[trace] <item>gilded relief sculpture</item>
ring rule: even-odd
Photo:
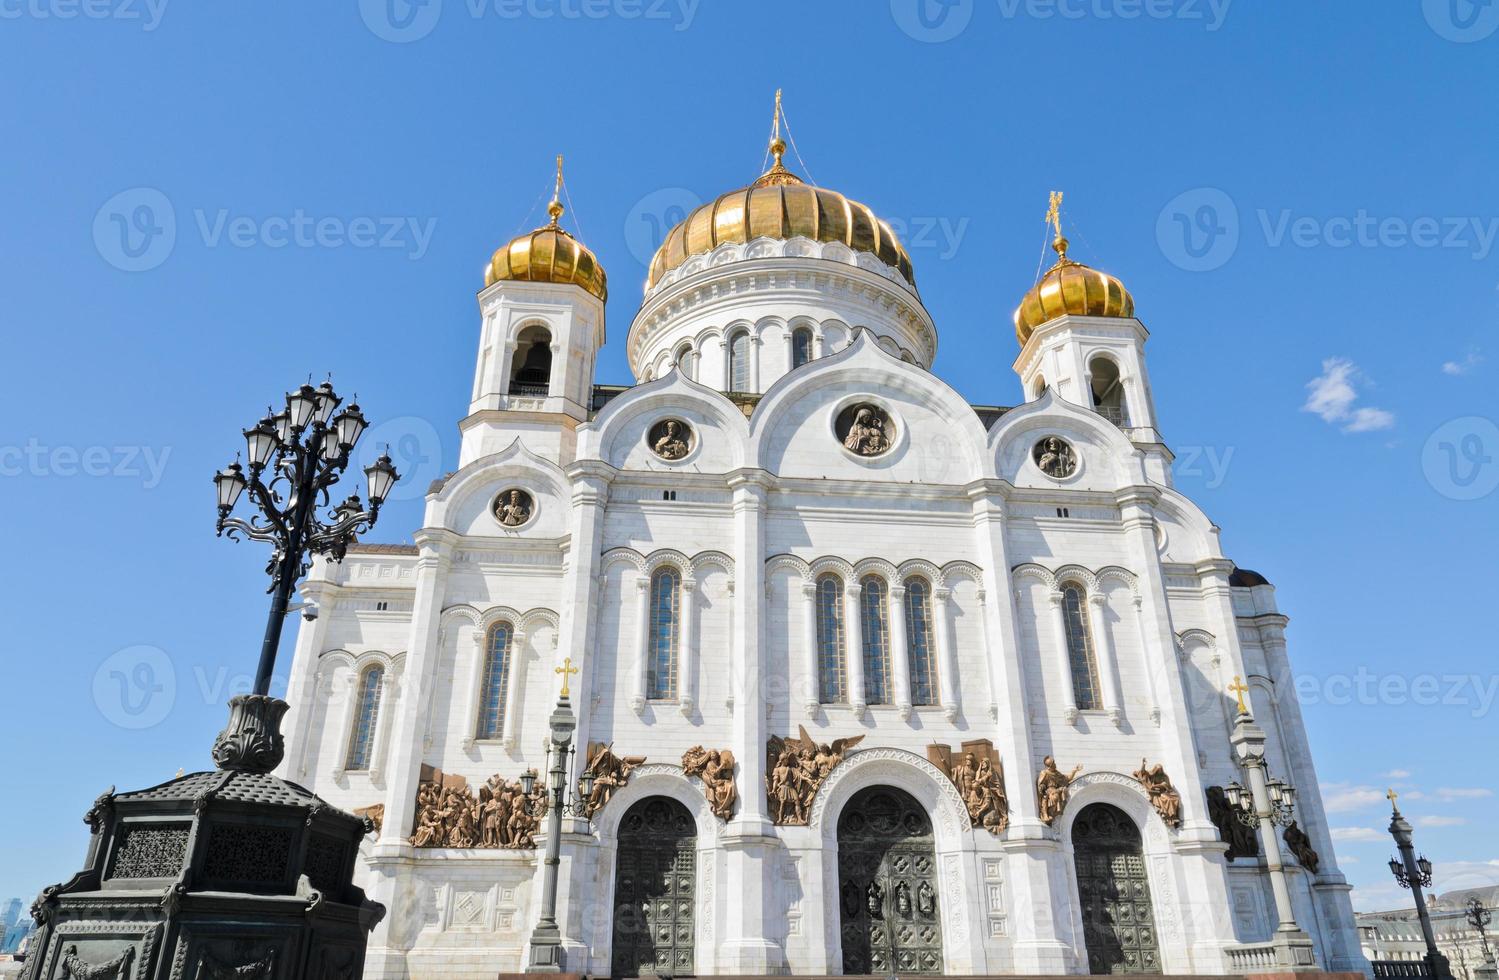
[[[494,502],[494,514],[505,527],[518,527],[525,524],[530,520],[534,506],[530,495],[520,489],[513,489],[501,494]]]
[[[654,453],[665,460],[678,460],[687,456],[690,450],[689,433],[681,422],[674,419],[669,419],[655,425],[650,432],[649,440]]]
[[[584,805],[584,817],[590,818],[609,801],[617,790],[625,785],[634,769],[645,761],[645,756],[619,757],[612,752],[612,743],[592,742],[589,746],[586,773],[593,780]]]
[[[1143,758],[1141,766],[1133,775],[1145,789],[1152,805],[1167,825],[1173,829],[1179,829],[1182,823],[1181,812],[1182,801],[1179,794],[1164,771],[1162,764],[1149,767]]]
[[[862,404],[846,410],[840,415],[839,433],[845,448],[861,456],[871,457],[882,454],[890,448],[892,431],[888,414],[877,406],[869,404]]]
[[[1039,469],[1048,476],[1057,479],[1064,479],[1072,475],[1076,468],[1077,458],[1071,446],[1065,440],[1053,436],[1040,440],[1033,449],[1033,457]]]
[[[704,785],[705,794],[715,815],[726,821],[732,818],[737,798],[737,789],[735,783],[735,760],[730,750],[708,750],[699,745],[688,750],[682,757],[682,765],[686,775],[699,777]]]
[[[780,825],[806,825],[816,793],[833,768],[839,764],[848,750],[863,740],[863,735],[840,739],[820,744],[814,741],[804,727],[799,726],[799,739],[784,739],[773,735],[768,741],[767,797],[773,822]]]
[[[465,778],[424,765],[418,789],[414,832],[410,840],[415,847],[438,848],[530,849],[535,846],[534,836],[545,808],[545,793],[539,785],[528,795],[519,781],[507,780],[496,773],[480,786],[476,798]]]
[[[1084,767],[1079,763],[1069,774],[1064,774],[1059,771],[1053,757],[1047,756],[1044,760],[1042,772],[1038,775],[1037,790],[1040,820],[1050,826],[1065,809],[1070,795],[1070,786]]]
[[[931,744],[927,749],[928,760],[941,769],[955,785],[968,811],[972,826],[981,827],[996,835],[1005,832],[1009,819],[1009,805],[1004,785],[1003,768],[997,751],[988,739],[964,741],[956,754],[947,745]]]

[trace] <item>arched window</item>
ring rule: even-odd
[[[731,392],[747,392],[750,388],[750,337],[747,331],[738,331],[732,335],[729,341],[728,387]]]
[[[1102,707],[1097,665],[1084,607],[1086,596],[1082,587],[1074,582],[1063,586],[1063,612],[1075,705],[1080,710],[1096,710]]]
[[[818,666],[819,701],[823,703],[838,703],[847,701],[846,672],[843,620],[843,583],[838,576],[829,574],[821,577],[816,584],[816,626]]]
[[[1095,357],[1089,363],[1088,368],[1091,379],[1091,391],[1094,410],[1120,427],[1128,427],[1130,423],[1124,395],[1124,388],[1118,366],[1114,361],[1106,357]]]
[[[384,672],[384,668],[377,664],[365,669],[359,680],[356,697],[354,723],[351,731],[345,768],[350,771],[363,771],[369,768],[372,757]]]
[[[677,350],[674,356],[674,362],[678,373],[687,378],[693,378],[692,365],[692,348],[690,344],[683,344]]]
[[[1045,392],[1048,385],[1044,376],[1037,376],[1033,393],[1031,399],[1039,399]]]
[[[480,695],[480,705],[476,735],[477,739],[496,739],[502,736],[507,699],[514,631],[510,623],[501,621],[490,627],[486,638],[484,667]]]
[[[512,360],[509,395],[545,396],[549,394],[552,359],[550,331],[544,326],[532,325],[522,330],[518,336]]]
[[[798,368],[810,362],[813,358],[813,333],[811,329],[804,327],[792,331],[792,369]]]
[[[669,700],[676,696],[676,677],[680,591],[680,575],[674,567],[666,566],[655,571],[651,580],[649,615],[647,698],[654,700]]]
[[[865,696],[867,704],[890,704],[890,665],[887,599],[888,589],[884,580],[876,576],[867,576],[861,582],[862,591],[861,600]]]
[[[931,612],[931,587],[925,578],[915,577],[907,580],[904,601],[910,676],[911,702],[916,705],[930,705],[938,702],[937,666],[933,638]]]

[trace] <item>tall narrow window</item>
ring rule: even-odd
[[[490,626],[485,643],[485,658],[480,697],[480,707],[476,735],[477,739],[496,739],[502,736],[507,698],[514,630],[510,623],[502,621]]]
[[[368,770],[371,762],[384,672],[383,667],[376,665],[367,668],[360,677],[356,698],[356,714],[350,736],[345,769],[352,771]]]
[[[693,378],[691,361],[692,357],[692,348],[690,344],[683,344],[676,352],[673,359],[678,373],[687,378]]]
[[[668,566],[659,569],[652,575],[650,596],[647,697],[654,700],[667,700],[676,697],[676,678],[680,589],[680,576],[676,569]]]
[[[747,392],[750,388],[750,338],[747,331],[739,331],[732,336],[729,342],[729,369],[728,374],[729,390],[737,392]]]
[[[910,686],[912,703],[916,705],[931,705],[937,702],[937,669],[932,630],[931,609],[931,588],[926,579],[917,577],[908,580],[904,597],[908,655],[910,666]]]
[[[1088,630],[1086,611],[1083,607],[1086,597],[1081,586],[1067,583],[1063,588],[1063,610],[1075,705],[1080,710],[1096,710],[1102,708],[1097,665],[1091,637]]]
[[[813,342],[813,334],[810,329],[803,327],[795,330],[792,335],[792,369],[808,364],[812,358]]]
[[[843,583],[836,575],[824,575],[816,583],[816,615],[819,697],[821,703],[839,703],[847,700],[843,620]]]
[[[888,589],[884,580],[876,576],[868,576],[862,580],[861,610],[862,620],[865,697],[868,704],[890,704],[890,665],[887,599]]]

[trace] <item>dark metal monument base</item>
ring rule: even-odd
[[[213,746],[217,770],[190,774],[145,790],[101,795],[85,818],[92,831],[85,867],[65,883],[46,887],[31,909],[38,926],[22,980],[357,980],[362,974],[368,935],[385,911],[351,883],[359,845],[370,826],[367,820],[334,808],[304,788],[271,775],[284,750],[278,726],[287,703],[267,696],[248,695],[232,698],[230,723]]]

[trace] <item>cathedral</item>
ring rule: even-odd
[[[289,683],[285,777],[378,824],[362,846],[357,881],[389,910],[369,940],[371,978],[484,977],[524,969],[544,898],[546,822],[537,776],[548,773],[549,718],[563,694],[577,717],[561,825],[556,907],[566,971],[599,975],[1258,973],[1287,968],[1365,972],[1346,882],[1337,865],[1288,662],[1286,624],[1269,581],[1224,557],[1214,523],[1177,489],[1146,365],[1147,332],[1119,279],[1071,259],[1053,194],[1054,265],[1020,297],[1014,320],[1022,405],[970,405],[931,371],[939,338],[903,243],[869,206],[801,179],[784,164],[779,113],[765,173],[686,214],[653,256],[638,313],[621,334],[635,385],[595,384],[595,361],[606,340],[606,273],[597,256],[563,225],[561,162],[548,223],[494,251],[480,292],[477,358],[457,469],[431,485],[411,544],[356,544],[341,563],[317,562],[302,590],[317,614],[301,624]]]

